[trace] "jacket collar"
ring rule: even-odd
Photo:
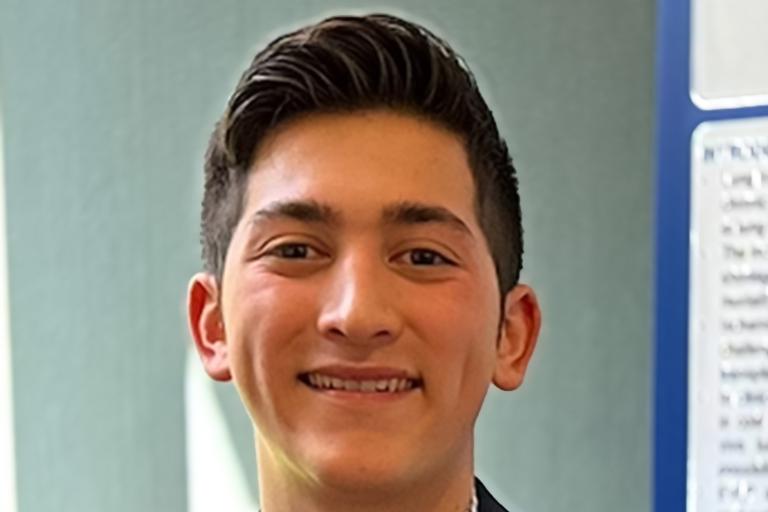
[[[478,478],[475,478],[475,490],[477,498],[478,507],[477,508],[477,512],[508,512],[490,493]]]

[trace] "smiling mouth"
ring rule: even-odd
[[[373,379],[345,378],[316,372],[299,373],[298,379],[307,386],[318,391],[337,391],[355,393],[400,393],[410,391],[422,387],[423,383],[421,379],[402,377],[381,378]]]

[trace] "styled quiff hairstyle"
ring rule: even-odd
[[[279,37],[257,54],[242,76],[211,137],[205,161],[205,189],[202,207],[202,240],[205,269],[221,280],[227,250],[234,230],[241,217],[249,169],[262,142],[276,127],[296,118],[316,113],[337,113],[387,109],[429,120],[459,136],[466,148],[475,186],[475,209],[496,268],[500,291],[504,294],[517,283],[522,265],[522,227],[516,174],[505,143],[501,137],[492,114],[478,89],[475,79],[463,60],[443,41],[423,27],[390,15],[376,14],[359,17],[347,16],[332,17]]]

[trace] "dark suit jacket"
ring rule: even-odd
[[[508,512],[505,508],[500,505],[480,481],[477,477],[475,480],[476,491],[478,502],[478,512]]]

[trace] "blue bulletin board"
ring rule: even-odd
[[[654,418],[653,507],[655,512],[699,512],[699,507],[692,507],[687,498],[688,425],[689,311],[690,301],[689,292],[691,204],[691,141],[695,129],[703,122],[768,116],[768,105],[736,108],[700,108],[691,96],[691,24],[692,0],[659,0],[657,7],[656,122],[655,241],[655,315]],[[766,46],[762,65],[768,65],[768,48]]]

